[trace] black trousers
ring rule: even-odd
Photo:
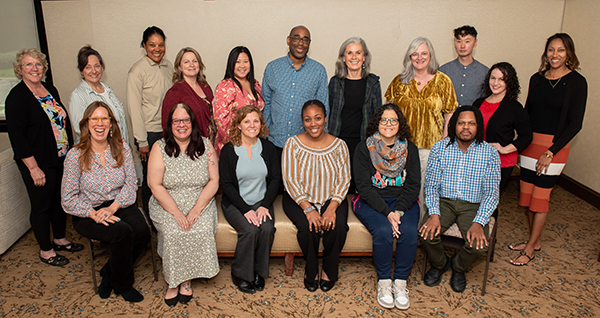
[[[225,217],[229,223],[236,231],[238,235],[234,259],[231,265],[232,274],[247,281],[253,281],[256,273],[262,277],[268,277],[269,271],[269,262],[270,254],[273,243],[275,230],[274,225],[274,211],[272,205],[269,210],[272,220],[267,217],[267,220],[258,227],[248,222],[244,215],[235,205],[231,204],[226,208],[222,203],[222,210]],[[260,201],[251,208],[255,210],[260,206]]]
[[[349,228],[347,224],[348,212],[348,201],[344,199],[336,210],[336,224],[334,230],[319,232],[309,231],[309,223],[302,209],[286,192],[283,196],[283,208],[285,213],[298,229],[297,235],[297,239],[306,260],[305,271],[307,279],[311,280],[318,274],[318,252],[320,240],[322,235],[324,248],[323,253],[323,270],[327,275],[331,281],[337,281],[338,277],[339,255],[343,248]],[[325,212],[331,201],[329,200],[321,207],[321,212]]]
[[[112,287],[116,289],[125,289],[131,287],[134,281],[133,265],[141,253],[148,244],[151,234],[147,224],[143,216],[135,204],[131,206],[119,209],[114,215],[120,218],[120,221],[106,226],[96,222],[90,218],[82,218],[73,216],[73,224],[76,231],[83,236],[88,238],[105,242],[109,242],[109,259],[100,272],[101,276],[110,275],[111,277]],[[103,207],[108,207],[113,201],[108,201],[95,208],[96,210]]]
[[[60,165],[52,168],[41,168],[45,175],[46,181],[45,185],[40,187],[35,186],[34,182],[26,165],[20,159],[17,164],[28,193],[31,207],[30,218],[30,223],[36,239],[42,251],[48,251],[53,248],[52,241],[50,237],[50,225],[52,228],[53,238],[58,239],[65,238],[67,214],[64,211],[61,205],[61,186],[63,171],[62,160]]]
[[[143,178],[141,186],[142,202],[143,208],[149,220],[149,213],[148,204],[152,194],[151,190],[148,185],[147,181],[148,169],[148,160],[144,161],[141,161],[142,164]],[[162,132],[147,132],[147,141],[151,150],[154,143],[162,137]],[[136,144],[139,150],[139,145],[138,145],[136,141]]]

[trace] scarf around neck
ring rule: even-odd
[[[378,131],[374,134],[366,139],[366,143],[373,166],[382,174],[392,179],[396,179],[404,169],[406,163],[407,153],[407,143],[405,139],[401,141],[396,136],[393,147],[389,147],[385,144]]]

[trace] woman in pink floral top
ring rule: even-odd
[[[224,78],[218,85],[215,92],[213,103],[215,120],[217,127],[217,134],[214,147],[219,156],[221,148],[229,141],[229,131],[231,119],[238,108],[248,105],[253,105],[257,107],[262,111],[264,107],[264,101],[261,95],[261,86],[254,76],[254,67],[250,51],[245,46],[237,46],[231,50],[228,59],[226,71]]]

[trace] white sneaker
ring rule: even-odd
[[[407,281],[405,280],[395,279],[397,280],[394,280],[393,288],[393,292],[395,296],[395,300],[394,303],[397,308],[400,309],[404,310],[409,308],[410,304],[409,298],[408,295],[409,292],[406,286],[407,286]]]
[[[387,308],[394,308],[394,297],[392,293],[392,279],[383,279],[378,281],[378,289],[377,298],[378,302],[382,307]]]

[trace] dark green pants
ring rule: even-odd
[[[452,265],[454,269],[460,272],[464,272],[468,271],[472,263],[479,259],[487,250],[487,246],[482,249],[476,249],[475,242],[471,248],[470,243],[466,240],[468,231],[471,226],[479,208],[479,203],[472,203],[464,201],[440,198],[440,219],[441,229],[440,233],[444,233],[453,223],[456,223],[465,241],[461,251],[456,256]],[[436,268],[441,269],[446,265],[446,257],[441,243],[441,234],[431,239],[420,238],[421,243],[427,254],[432,266]],[[487,223],[483,229],[485,235],[489,240],[489,227]],[[426,214],[423,219],[422,224],[426,222],[430,215]]]

